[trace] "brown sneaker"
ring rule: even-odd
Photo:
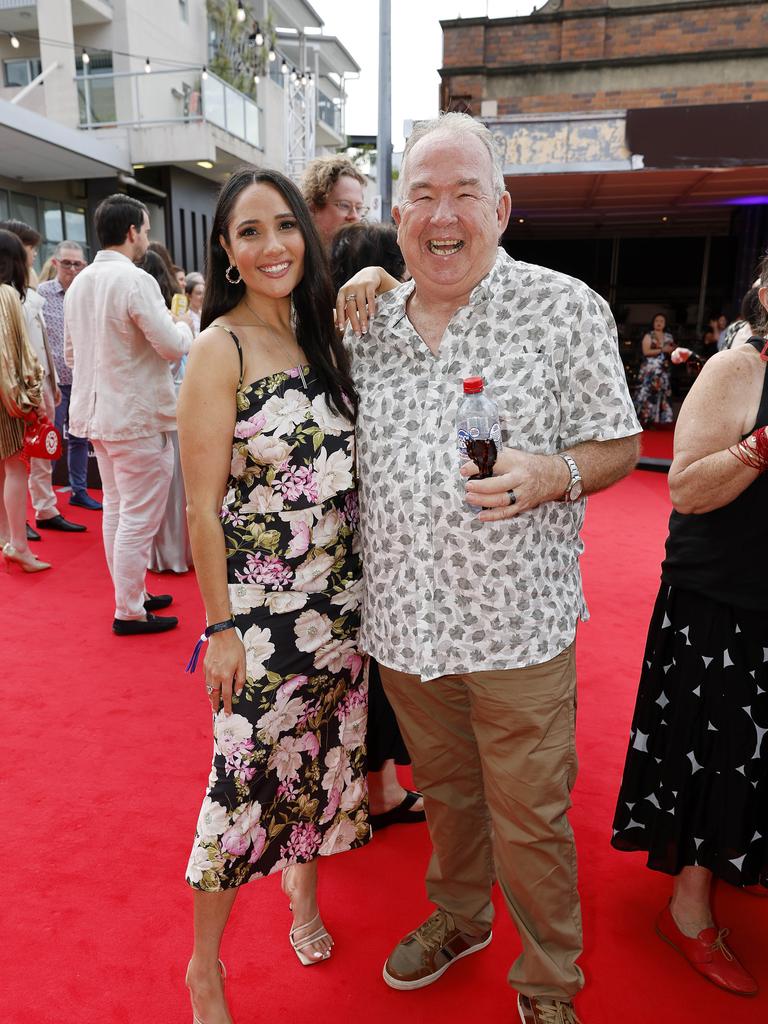
[[[456,926],[453,917],[445,910],[438,908],[419,928],[405,936],[392,952],[383,969],[383,977],[387,985],[398,990],[411,990],[426,986],[435,981],[457,960],[485,948],[491,942],[492,932],[476,935],[460,931]]]
[[[570,1001],[564,1001],[543,997],[529,997],[518,993],[518,1008],[521,1021],[525,1024],[581,1024]]]

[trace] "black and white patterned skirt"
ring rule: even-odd
[[[647,867],[673,875],[686,866],[699,865],[733,885],[768,884],[768,618],[765,613],[733,607],[662,583],[650,625],[624,772],[615,814],[612,846],[621,851],[648,851]]]

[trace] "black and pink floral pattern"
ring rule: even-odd
[[[361,576],[357,539],[358,518],[353,424],[330,408],[321,387],[306,368],[306,391],[298,369],[264,378],[240,389],[229,486],[221,514],[226,543],[231,609],[246,648],[247,682],[229,717],[222,709],[214,716],[214,758],[187,872],[189,885],[209,892],[226,889],[297,863],[361,846],[370,839],[365,771],[365,739],[367,712],[367,672],[357,646]]]

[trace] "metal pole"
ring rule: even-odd
[[[613,309],[616,303],[618,276],[619,259],[620,249],[620,237],[614,237],[612,241],[612,246],[610,276],[608,302],[609,306]]]
[[[705,240],[699,298],[696,322],[696,328],[698,336],[702,333],[706,293],[708,280],[711,249],[711,235],[707,235]]]
[[[379,192],[381,196],[381,223],[388,223],[391,215],[392,169],[391,114],[391,0],[379,0],[379,81],[377,159],[377,179]]]

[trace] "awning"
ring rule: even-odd
[[[0,100],[0,176],[28,182],[110,177],[121,171],[131,171],[132,167],[127,148],[94,137],[92,133],[63,126],[41,115],[9,102]]]
[[[719,227],[727,234],[733,209],[744,206],[768,204],[768,169],[768,165],[733,168],[649,169],[619,172],[504,175],[512,203],[510,232],[557,236],[570,233],[591,235],[637,229],[644,232],[650,224],[669,231],[682,228],[688,233],[709,233]]]

